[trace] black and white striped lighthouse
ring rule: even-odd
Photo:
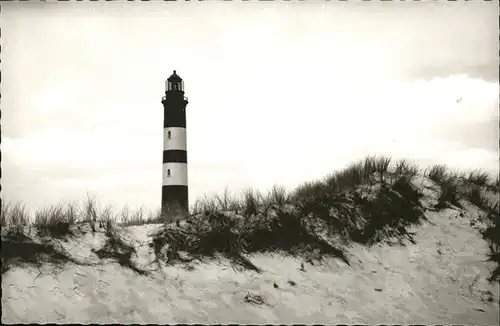
[[[167,79],[165,95],[162,99],[162,103],[164,108],[163,161],[162,194],[162,212],[163,216],[167,215],[171,208],[179,205],[184,212],[188,212],[188,180],[187,157],[186,116],[186,107],[188,103],[188,99],[184,95],[184,85],[183,80],[178,76],[174,70],[172,75]]]

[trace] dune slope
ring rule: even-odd
[[[487,261],[488,246],[481,236],[481,210],[471,205],[466,205],[461,209],[453,207],[439,211],[425,211],[426,221],[408,229],[414,233],[415,243],[406,242],[404,247],[379,243],[370,247],[354,243],[343,245],[351,266],[338,259],[326,257],[321,263],[278,253],[264,253],[248,255],[249,260],[261,269],[260,273],[236,266],[223,257],[174,265],[156,261],[151,235],[163,225],[159,224],[125,227],[120,230],[122,240],[137,250],[132,260],[140,272],[122,266],[114,259],[99,256],[108,238],[104,230],[92,232],[87,224],[76,227],[74,236],[64,240],[51,239],[50,243],[75,260],[62,264],[42,263],[38,266],[23,264],[12,267],[2,275],[2,323],[295,323],[447,323],[494,325],[499,324],[499,286],[488,283],[487,279],[495,265]],[[437,193],[427,186],[425,200],[432,203]],[[30,234],[36,243],[42,243],[43,239]]]

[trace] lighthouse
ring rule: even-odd
[[[188,99],[184,95],[184,84],[182,79],[174,70],[172,75],[168,78],[165,84],[165,95],[162,100],[164,110],[163,141],[162,200],[161,207],[162,215],[171,218],[170,213],[179,209],[185,213],[188,211],[188,179],[187,156],[186,117],[186,107],[188,103]]]

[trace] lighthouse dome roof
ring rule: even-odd
[[[176,70],[174,70],[172,75],[167,79],[168,81],[173,82],[182,81],[181,77],[178,74],[177,76]]]

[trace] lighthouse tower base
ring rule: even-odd
[[[171,185],[167,186],[162,186],[162,217],[169,219],[175,219],[176,215],[187,216],[189,207],[188,204],[188,187],[181,185]]]

